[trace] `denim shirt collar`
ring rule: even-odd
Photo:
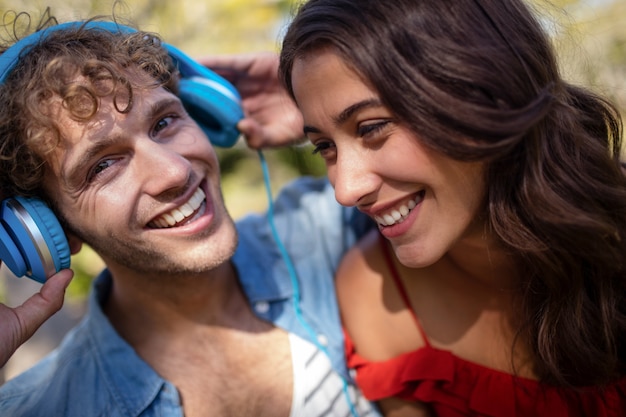
[[[250,232],[250,223],[243,221],[237,224],[239,239],[239,243],[232,260],[247,297],[251,303],[280,301],[290,299],[293,294],[293,288],[287,267],[276,246],[266,222],[257,223],[255,233]]]

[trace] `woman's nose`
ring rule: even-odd
[[[336,165],[329,169],[329,178],[334,187],[336,200],[344,206],[356,206],[368,203],[368,196],[373,195],[380,185],[380,178],[376,173],[370,160],[366,157],[354,155],[350,156],[349,155],[338,157]]]

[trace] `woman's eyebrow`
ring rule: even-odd
[[[357,112],[365,108],[382,107],[382,102],[377,98],[373,98],[360,101],[349,106],[336,116],[333,118],[333,122],[337,125],[340,125],[344,123],[353,115]],[[311,133],[320,133],[320,130],[316,127],[305,125],[303,129],[304,134]]]
[[[334,118],[334,122],[336,125],[340,125],[344,123],[355,113],[366,108],[378,107],[382,107],[382,102],[377,98],[373,98],[369,99],[363,100],[349,106],[345,109],[338,115]]]

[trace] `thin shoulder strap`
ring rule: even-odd
[[[391,251],[389,247],[389,242],[381,235],[379,235],[380,246],[381,246],[384,257],[400,295],[404,303],[409,310],[420,333],[425,344],[429,346],[429,341],[422,327],[419,319],[416,315],[412,307],[405,287],[401,279],[398,271],[392,258]]]

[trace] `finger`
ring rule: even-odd
[[[245,59],[240,55],[211,55],[198,58],[196,61],[215,72],[230,81],[235,82],[247,72],[251,63],[249,59]]]
[[[43,299],[44,299],[49,303],[60,300],[62,301],[67,287],[74,275],[73,271],[69,269],[65,269],[50,277],[41,288],[40,293]]]
[[[204,56],[196,57],[197,62],[208,67],[213,68],[231,68],[236,65],[237,61],[234,55],[222,54],[217,54],[213,55],[208,55]]]
[[[253,119],[251,118],[244,118],[238,123],[237,127],[244,137],[248,146],[253,149],[259,149],[264,145],[263,136],[262,126]]]
[[[15,312],[20,322],[22,329],[22,342],[27,341],[42,324],[62,307],[64,299],[65,291],[73,276],[73,270],[66,269],[59,272],[48,279],[39,292],[35,294],[25,301],[22,305],[15,308]]]

